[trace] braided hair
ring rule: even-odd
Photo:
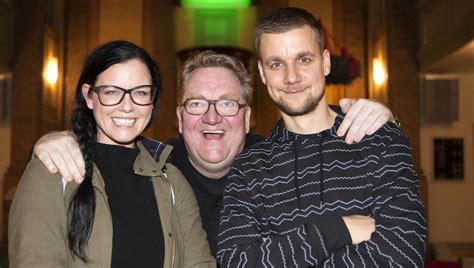
[[[113,41],[102,45],[95,49],[86,59],[83,69],[76,87],[76,106],[71,119],[74,133],[80,148],[85,164],[85,173],[84,180],[75,193],[70,203],[68,211],[71,221],[69,225],[68,236],[68,241],[69,247],[73,254],[85,262],[88,262],[85,250],[91,233],[95,212],[96,202],[95,195],[92,183],[93,169],[93,162],[96,148],[95,144],[97,136],[97,126],[92,110],[88,108],[82,92],[82,86],[85,84],[94,86],[99,75],[113,65],[126,62],[134,59],[138,59],[146,65],[150,74],[153,85],[157,87],[153,105],[154,114],[156,112],[157,104],[161,91],[161,78],[157,65],[147,52],[141,48],[127,41]],[[92,94],[91,89],[87,94]]]

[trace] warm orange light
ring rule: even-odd
[[[44,79],[51,85],[55,85],[57,81],[58,77],[58,59],[55,57],[51,57],[48,61],[46,65],[46,67],[44,71]]]
[[[386,78],[385,69],[382,60],[378,58],[374,58],[372,64],[372,70],[373,80],[376,86],[379,86],[383,84]]]

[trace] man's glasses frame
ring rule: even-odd
[[[248,106],[245,104],[240,104],[237,100],[227,99],[222,99],[212,100],[200,98],[189,98],[184,101],[181,105],[185,110],[188,114],[195,115],[203,115],[207,114],[209,110],[211,105],[214,105],[216,113],[221,116],[228,117],[236,116],[242,108]],[[193,102],[202,102],[207,104],[207,107],[201,111],[197,112],[192,112],[190,104]],[[235,112],[229,113],[223,112],[222,107],[225,107],[225,105],[219,105],[222,104],[227,104],[225,103],[234,105],[235,109]]]

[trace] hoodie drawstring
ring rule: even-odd
[[[301,212],[302,208],[301,201],[301,196],[299,187],[298,176],[297,171],[298,173],[298,151],[296,148],[296,138],[297,137],[293,136],[293,150],[295,158],[294,165],[294,173],[293,171],[294,177],[294,185],[296,193],[298,208]]]
[[[319,142],[319,149],[320,167],[320,204],[323,205],[324,203],[324,164],[323,151],[322,146],[323,148],[323,142],[326,137],[326,133],[325,132],[321,132],[322,136]]]
[[[319,169],[320,190],[319,188],[320,194],[320,205],[324,204],[324,167],[323,146],[323,142],[326,137],[327,137],[327,133],[323,132],[322,131],[319,141],[319,161],[320,159],[319,165],[320,165]],[[297,202],[299,210],[302,210],[301,197],[299,184],[298,177],[298,152],[296,144],[296,136],[293,136],[293,150],[295,159],[294,164],[294,170],[293,174],[294,180],[294,185],[296,193]]]

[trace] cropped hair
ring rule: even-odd
[[[286,7],[284,8],[279,8],[259,22],[254,31],[254,46],[259,57],[260,57],[260,53],[259,49],[261,36],[264,34],[277,34],[282,33],[305,26],[309,26],[314,32],[318,41],[321,54],[324,50],[325,46],[324,35],[320,21],[307,11],[301,8],[291,7]]]
[[[211,67],[221,67],[229,70],[238,78],[240,85],[242,95],[247,105],[250,105],[252,101],[253,89],[251,85],[251,78],[242,62],[234,57],[223,54],[219,54],[210,50],[197,53],[185,61],[182,71],[179,78],[179,102],[185,101],[182,98],[188,81],[194,71],[200,68]]]
[[[71,119],[74,133],[80,148],[85,164],[85,171],[84,180],[78,188],[73,197],[69,206],[68,212],[71,220],[68,230],[68,243],[73,255],[79,258],[85,262],[89,262],[85,250],[91,233],[96,206],[95,195],[92,183],[93,167],[93,162],[96,148],[95,144],[97,136],[97,126],[92,110],[88,108],[82,92],[82,86],[85,84],[95,86],[98,76],[113,65],[127,62],[131,60],[136,59],[144,63],[148,69],[151,79],[152,85],[156,86],[155,98],[153,101],[154,112],[157,108],[157,103],[161,90],[161,77],[157,66],[153,59],[149,56],[145,50],[127,41],[113,41],[104,44],[92,51],[86,59],[80,77],[76,86],[76,106]],[[91,88],[87,94],[93,94]]]

